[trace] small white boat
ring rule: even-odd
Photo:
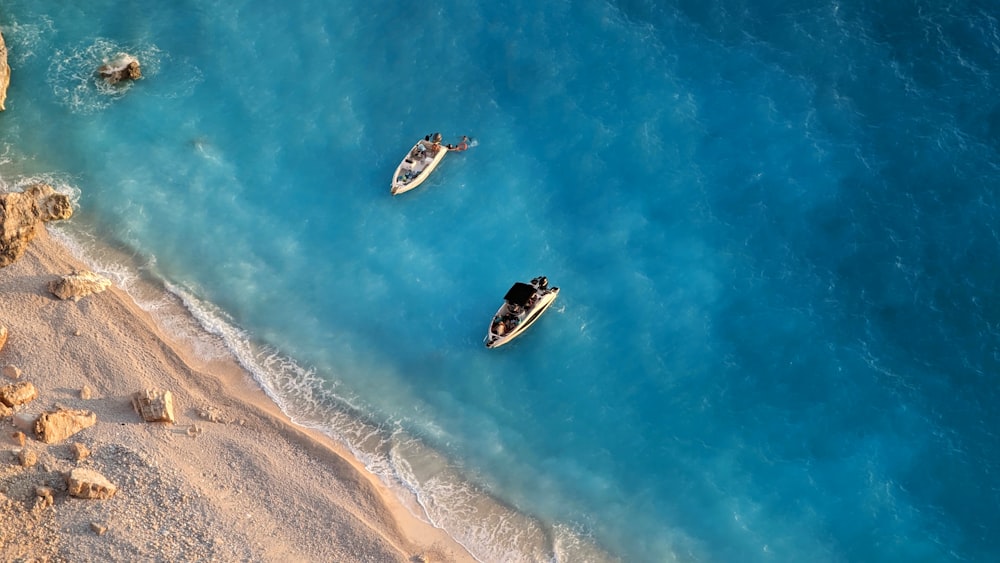
[[[430,141],[426,138],[417,142],[402,161],[395,171],[391,185],[391,194],[396,195],[414,189],[424,182],[437,166],[449,150],[440,144],[441,135],[436,133]]]
[[[487,348],[497,348],[516,338],[526,330],[548,309],[558,296],[559,287],[548,287],[548,281],[546,277],[540,276],[531,280],[530,284],[516,282],[510,289],[504,297],[504,303],[493,318],[484,341]]]

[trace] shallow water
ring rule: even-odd
[[[482,560],[750,561],[993,560],[1000,552],[993,529],[1000,495],[990,476],[998,470],[995,269],[1000,106],[997,102],[1000,23],[988,3],[911,1],[891,6],[868,2],[598,2],[469,6],[447,0],[425,15],[382,2],[281,5],[249,0],[159,5],[105,1],[67,7],[8,1],[1,22],[14,73],[3,121],[1,175],[10,187],[40,176],[75,195],[79,211],[64,231],[119,280],[152,275],[247,365],[294,420],[328,431]],[[509,284],[542,274],[563,289],[556,304],[527,334],[497,351],[481,347],[487,325]],[[450,143],[469,133],[475,148],[448,155],[426,185],[396,198],[388,196],[391,173],[413,141],[435,130]],[[107,88],[94,79],[92,70],[121,51],[140,58],[144,78],[126,88]],[[128,256],[107,263],[95,238]]]

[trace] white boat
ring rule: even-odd
[[[548,281],[546,277],[540,276],[531,280],[530,284],[516,282],[510,289],[504,297],[504,303],[493,318],[484,341],[487,348],[497,348],[516,338],[531,326],[551,305],[559,294],[559,287],[548,287]]]
[[[402,161],[395,171],[391,185],[391,194],[396,195],[414,189],[424,182],[437,166],[449,150],[440,144],[440,134],[435,134],[431,141],[426,138],[418,141]]]

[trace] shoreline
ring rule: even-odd
[[[330,436],[293,423],[233,358],[200,358],[187,344],[165,334],[154,318],[118,286],[75,302],[57,300],[45,288],[55,276],[88,267],[44,229],[21,259],[0,271],[0,322],[10,330],[10,338],[0,353],[0,365],[15,365],[38,390],[38,398],[19,411],[33,416],[56,405],[96,412],[97,423],[61,444],[45,445],[30,436],[25,447],[38,453],[39,464],[29,468],[15,464],[20,447],[11,437],[14,430],[11,418],[1,420],[0,451],[6,458],[0,481],[13,508],[0,516],[0,557],[48,555],[89,559],[149,558],[184,559],[443,561],[477,561],[450,535],[413,515],[396,495]],[[120,489],[108,500],[84,500],[68,497],[58,477],[74,465],[97,469]],[[170,390],[175,398],[176,425],[143,422],[131,407],[131,394],[149,388]],[[30,483],[55,484],[54,506],[37,508]],[[93,453],[81,462],[69,458],[66,443],[81,442]],[[89,399],[80,396],[85,385],[92,391]],[[98,536],[92,525],[108,530]]]
[[[77,260],[89,265],[92,270],[108,277],[166,334],[165,339],[186,352],[185,357],[202,371],[213,373],[220,360],[222,372],[235,366],[244,377],[235,382],[248,386],[295,427],[316,435],[383,488],[391,498],[421,524],[426,523],[447,535],[476,561],[555,561],[559,560],[612,561],[619,560],[584,535],[566,526],[547,526],[543,521],[489,492],[463,474],[453,461],[404,433],[384,433],[379,423],[355,411],[351,402],[325,413],[310,394],[299,395],[295,385],[286,389],[287,378],[312,377],[296,360],[273,348],[256,349],[250,335],[231,323],[227,316],[182,287],[173,286],[146,259],[92,235],[92,225],[71,222],[48,223],[51,238]],[[262,360],[262,355],[268,359],[280,358],[276,365]]]

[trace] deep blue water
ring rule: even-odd
[[[217,339],[231,347],[295,421],[325,430],[347,445],[408,502],[486,561],[994,561],[1000,558],[1000,442],[997,415],[1000,317],[996,278],[1000,123],[1000,3],[983,1],[815,2],[688,1],[475,3],[446,1],[404,7],[381,0],[274,4],[257,0],[150,3],[97,0],[74,7],[6,1],[0,19],[14,71],[6,112],[0,115],[3,179],[10,188],[40,176],[75,195],[79,212],[60,230],[90,256],[102,256],[95,238],[130,255],[130,268],[163,281]],[[481,347],[487,324],[509,284],[542,274],[563,290],[554,308],[522,338],[497,351]],[[389,195],[391,173],[413,141],[435,130],[451,142],[468,133],[476,146],[448,156],[424,187],[394,198]],[[145,77],[124,90],[98,87],[92,70],[120,50],[140,57]],[[97,263],[122,278],[122,264]]]

